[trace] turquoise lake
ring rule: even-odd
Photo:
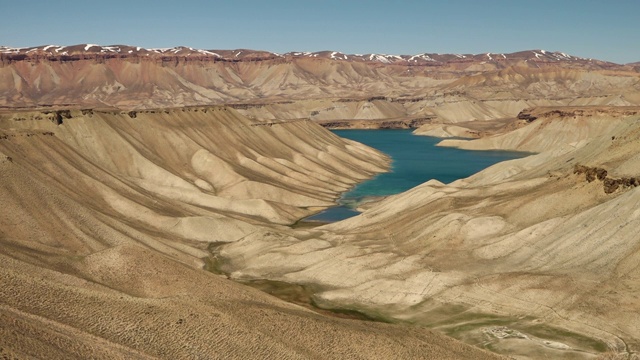
[[[435,179],[447,183],[469,176],[483,169],[501,161],[524,157],[529,154],[519,152],[497,151],[472,151],[434,146],[443,139],[437,138],[413,135],[411,129],[407,130],[333,130],[339,136],[357,141],[382,151],[392,158],[391,172],[381,174],[358,185],[348,192],[343,194],[339,201],[340,205],[331,208],[305,219],[310,221],[333,222],[360,214],[351,208],[367,197],[393,195],[412,188],[431,179]]]

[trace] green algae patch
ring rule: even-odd
[[[373,317],[366,313],[355,309],[339,308],[331,308],[321,307],[317,305],[312,295],[320,290],[316,287],[308,285],[302,285],[279,281],[259,279],[257,280],[238,280],[238,282],[257,289],[288,302],[296,304],[310,309],[322,314],[330,316],[344,318],[368,321],[380,321],[380,319]]]

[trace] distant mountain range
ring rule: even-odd
[[[485,120],[515,116],[523,108],[534,106],[583,105],[640,105],[640,67],[638,63],[625,65],[542,50],[530,50],[507,54],[419,54],[415,55],[347,54],[333,51],[276,53],[243,49],[233,50],[203,50],[185,47],[147,49],[133,46],[81,44],[70,46],[49,45],[27,48],[0,47],[0,108],[21,108],[60,106],[136,109],[196,105],[231,104],[249,117],[273,119],[309,118],[317,120],[349,119],[434,118],[450,121]]]
[[[152,56],[209,57],[228,61],[285,58],[313,58],[367,62],[377,62],[387,64],[426,64],[431,63],[466,62],[487,61],[491,62],[518,61],[536,61],[591,62],[608,63],[603,61],[578,57],[561,52],[552,52],[544,50],[530,50],[511,53],[455,54],[423,53],[413,55],[365,54],[347,54],[335,51],[303,52],[290,52],[282,54],[272,52],[243,49],[229,50],[205,50],[182,46],[167,48],[146,48],[124,45],[115,45],[103,46],[95,44],[80,44],[71,46],[47,45],[33,47],[19,48],[0,46],[0,53],[9,58],[16,58],[44,56],[55,57],[70,57],[89,54],[101,54],[107,57],[112,56]]]

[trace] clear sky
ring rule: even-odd
[[[131,0],[0,0],[0,45],[23,47],[49,44],[66,45],[93,43],[104,45],[124,44],[146,47],[171,47],[181,45],[205,49],[232,49],[245,48],[277,52],[334,50],[349,53],[415,54],[424,52],[445,53],[501,53],[535,49],[563,52],[578,56],[622,63],[640,61],[640,0],[440,0],[434,1],[370,0],[220,0],[216,1],[164,0],[147,1]]]

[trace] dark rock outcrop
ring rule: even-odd
[[[524,109],[526,110],[522,110],[517,116],[518,119],[525,120],[529,123],[537,119],[538,118],[530,114],[531,109]]]
[[[585,180],[588,182],[594,182],[596,179],[603,182],[603,189],[606,194],[610,194],[622,187],[624,188],[628,188],[640,186],[640,177],[631,177],[613,178],[608,176],[608,173],[606,169],[595,167],[589,167],[582,165],[576,165],[574,168],[574,174],[585,174]]]

